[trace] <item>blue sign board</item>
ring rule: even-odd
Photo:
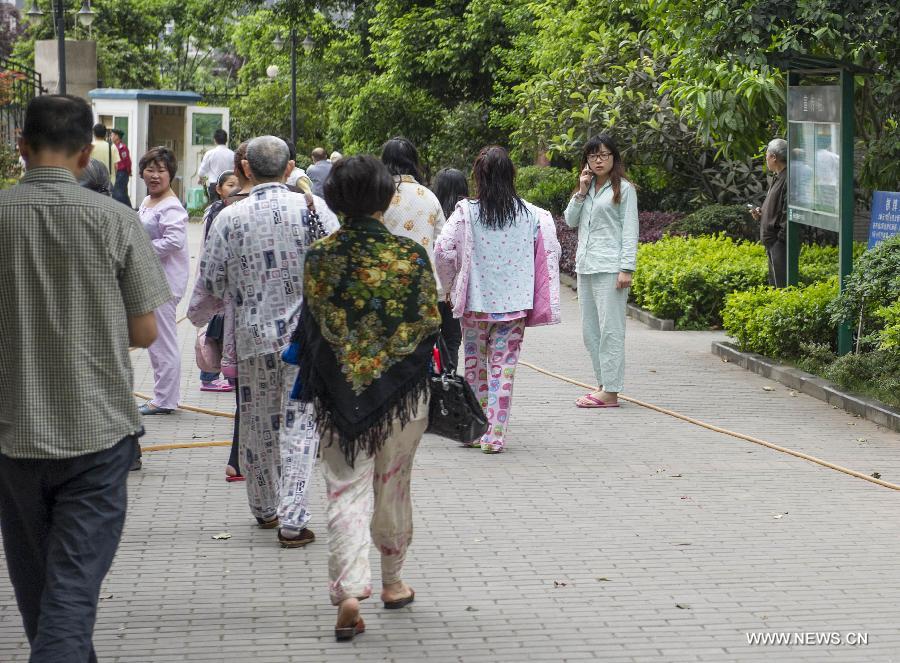
[[[900,192],[892,192],[876,191],[873,195],[871,210],[871,221],[869,235],[868,248],[874,247],[878,242],[900,234]]]

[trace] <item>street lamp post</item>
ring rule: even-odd
[[[291,104],[291,140],[296,149],[297,146],[297,44],[298,38],[296,29],[292,27],[289,32],[290,56],[291,84],[290,100]],[[302,43],[302,47],[307,54],[311,52],[314,47],[314,42],[307,34]],[[284,42],[279,35],[275,38],[274,43],[276,47],[283,48]]]
[[[65,0],[51,0],[56,29],[59,79],[57,93],[63,95],[67,93],[66,55],[65,36]],[[82,8],[77,12],[78,21],[84,26],[89,28],[93,22],[96,15],[91,9],[90,0],[83,0]],[[43,18],[44,13],[39,7],[36,0],[32,0],[31,7],[26,14],[32,19],[39,20]]]

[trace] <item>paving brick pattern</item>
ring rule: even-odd
[[[334,611],[327,598],[327,548],[322,476],[313,481],[313,525],[319,539],[305,550],[280,550],[273,532],[253,528],[242,485],[224,483],[225,447],[146,453],[144,469],[130,478],[129,516],[119,553],[105,584],[94,641],[102,661],[139,663],[193,661],[281,662],[356,661],[666,661],[900,661],[900,566],[895,562],[900,529],[898,493],[738,439],[715,433],[631,404],[616,410],[577,410],[572,404],[583,390],[520,367],[507,454],[487,456],[427,435],[417,456],[413,482],[416,534],[406,568],[406,579],[418,592],[412,607],[389,613],[372,600],[362,604],[369,631],[348,645],[333,642]],[[628,321],[626,393],[641,399],[900,483],[900,436],[726,363],[708,351],[716,333],[658,332]],[[591,381],[573,292],[566,292],[563,301],[564,325],[527,331],[523,359],[577,379]],[[232,420],[181,411],[173,416],[148,418],[144,445],[229,440]],[[8,580],[0,577],[0,661],[27,661],[27,650]],[[750,633],[868,633],[868,645],[750,646]],[[192,357],[193,333],[187,321],[182,326],[184,403],[231,411],[231,395],[200,394]],[[145,352],[134,353],[137,388],[149,393],[153,382]],[[200,228],[192,226],[191,237],[196,248]]]

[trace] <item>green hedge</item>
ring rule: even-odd
[[[700,329],[721,324],[720,312],[728,293],[752,288],[766,283],[767,269],[765,250],[760,244],[736,243],[730,238],[721,235],[714,237],[667,237],[651,244],[639,244],[637,266],[631,291],[635,303],[660,318],[673,319],[679,329]]]
[[[633,301],[658,317],[674,320],[679,329],[702,329],[721,325],[725,297],[732,292],[749,290],[767,284],[768,265],[764,247],[760,243],[740,241],[721,234],[714,236],[686,237],[665,237],[653,244],[639,244],[638,265],[632,288]],[[800,258],[800,283],[808,284],[827,280],[838,273],[838,254],[836,246],[803,245]],[[864,245],[854,246],[854,253],[862,252]]]
[[[792,358],[802,355],[801,344],[806,343],[816,343],[833,348],[836,336],[835,327],[831,322],[828,307],[838,294],[838,280],[836,276],[826,281],[805,286],[776,289],[768,287],[758,287],[748,291],[731,293],[727,297],[722,315],[725,332],[737,340],[741,350],[755,352],[773,358]]]
[[[666,231],[666,235],[679,236],[690,236],[713,235],[722,233],[735,240],[745,240],[754,241],[759,239],[759,224],[751,217],[746,206],[713,204],[702,208],[690,214],[670,225]]]
[[[518,169],[516,179],[516,188],[519,195],[530,202],[538,206],[549,210],[556,216],[561,215],[578,183],[578,179],[575,173],[561,168],[538,166],[527,166]]]

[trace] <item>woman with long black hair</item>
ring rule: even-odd
[[[568,226],[579,229],[576,257],[578,296],[581,306],[584,343],[590,355],[599,388],[577,399],[576,406],[584,408],[618,408],[618,393],[622,390],[624,379],[624,349],[626,306],[633,273],[635,269],[639,229],[636,189],[625,177],[625,169],[617,144],[611,136],[604,134],[589,139],[583,150],[578,188],[563,214]]]
[[[472,168],[477,198],[461,200],[442,231],[435,252],[438,274],[453,303],[453,315],[462,320],[465,361],[465,377],[481,403],[489,422],[488,432],[473,444],[486,453],[498,453],[504,450],[516,367],[526,324],[549,324],[551,302],[548,269],[541,232],[540,211],[519,197],[515,188],[515,168],[506,150],[497,146],[482,148]],[[545,295],[536,298],[536,290]]]

